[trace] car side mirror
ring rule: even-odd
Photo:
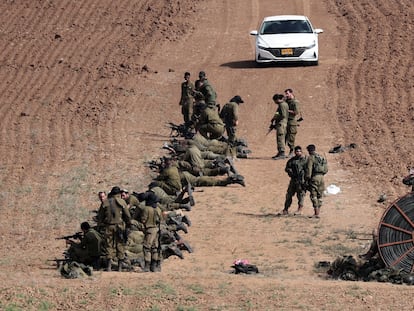
[[[319,33],[323,33],[323,29],[314,29],[314,33],[319,34]]]
[[[257,36],[258,35],[258,31],[256,30],[252,30],[250,33],[250,35]]]

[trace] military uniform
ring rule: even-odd
[[[102,253],[102,249],[103,239],[101,235],[96,231],[90,227],[85,233],[79,244],[72,244],[68,251],[69,255],[73,260],[87,265],[91,265],[95,267],[99,266],[98,262]]]
[[[286,134],[286,143],[288,146],[290,150],[290,155],[291,153],[292,155],[295,144],[295,136],[296,138],[298,124],[297,117],[300,113],[299,108],[299,101],[293,98],[294,99],[287,99],[286,101],[288,105],[289,109],[288,119],[287,123]]]
[[[176,196],[175,195],[182,190],[182,186],[177,166],[171,165],[162,169],[160,173],[155,180],[154,184],[159,187],[163,189],[167,194]]]
[[[300,213],[303,207],[304,200],[306,192],[305,181],[305,173],[307,165],[308,160],[306,156],[296,155],[296,156],[288,160],[286,164],[285,171],[289,174],[290,180],[286,195],[286,198],[284,206],[284,210],[287,214],[289,208],[292,203],[292,199],[295,194],[297,195],[298,203],[298,208],[297,213]]]
[[[105,228],[104,235],[106,251],[106,256],[108,260],[108,269],[109,271],[111,262],[116,258],[118,259],[118,264],[125,259],[125,250],[124,246],[126,242],[125,235],[124,235],[126,227],[130,225],[131,219],[127,204],[121,197],[121,191],[112,191],[106,200],[102,204],[97,216],[98,224],[103,224]]]
[[[283,101],[278,104],[278,108],[273,118],[272,118],[271,122],[275,124],[276,128],[277,156],[284,156],[285,154],[285,148],[286,130],[288,119],[288,112],[289,108],[287,102]]]
[[[323,192],[325,187],[324,182],[324,175],[320,173],[315,172],[314,167],[316,153],[309,155],[306,167],[306,172],[305,179],[308,184],[308,189],[310,193],[310,198],[314,209],[315,215],[318,219],[319,215],[320,209],[322,205],[322,200]]]
[[[208,78],[204,78],[203,81],[203,83],[200,88],[199,91],[203,94],[206,104],[211,104],[215,105],[216,103],[217,94],[207,79]]]
[[[197,129],[201,135],[208,139],[216,139],[222,137],[225,129],[224,124],[219,115],[214,105],[210,104],[201,112],[199,121],[197,125]]]
[[[225,179],[221,179],[210,176],[195,176],[191,174],[192,173],[185,171],[180,172],[180,173],[183,185],[189,183],[194,186],[196,187],[211,186],[226,186],[230,184],[239,184],[243,186],[244,186],[244,180],[242,176],[240,175],[234,175],[229,177]]]
[[[194,85],[188,80],[185,81],[181,83],[181,97],[180,101],[181,111],[184,119],[184,123],[188,126],[191,122],[191,117],[193,113],[193,106],[194,100],[193,96],[194,90]]]
[[[160,208],[156,204],[156,200],[147,199],[141,218],[141,222],[144,226],[144,233],[143,250],[144,254],[145,266],[144,271],[155,271],[155,268],[159,266],[160,268],[160,259],[159,236],[160,226],[162,215]]]
[[[224,122],[226,131],[228,138],[228,142],[233,144],[236,140],[236,128],[238,120],[238,103],[234,102],[230,102],[225,104],[220,112],[220,116]]]

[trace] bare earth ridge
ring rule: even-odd
[[[320,260],[332,261],[339,255],[363,253],[367,249],[371,230],[376,227],[387,205],[409,190],[400,182],[409,167],[414,167],[414,67],[410,65],[413,58],[414,3],[407,0],[293,0],[289,1],[271,0],[130,0],[120,1],[98,0],[9,0],[0,2],[0,113],[2,121],[0,125],[0,242],[1,310],[403,310],[413,310],[412,287],[401,285],[327,280],[314,266]],[[77,231],[81,221],[90,219],[98,205],[96,192],[117,185],[138,191],[144,190],[152,175],[142,162],[164,154],[160,148],[170,133],[165,122],[182,122],[178,103],[183,72],[190,71],[194,77],[203,69],[218,93],[218,101],[223,104],[237,93],[243,97],[239,134],[247,140],[252,153],[250,158],[237,161],[235,166],[246,179],[246,188],[235,185],[206,189],[195,193],[197,204],[189,214],[193,224],[185,238],[194,246],[194,253],[164,261],[161,273],[135,273],[97,272],[88,280],[66,280],[45,260],[60,256],[65,244],[53,237]],[[319,152],[327,155],[330,170],[325,179],[327,185],[334,184],[341,188],[340,194],[326,196],[319,220],[302,217],[275,217],[283,205],[288,178],[284,171],[285,161],[273,161],[275,138],[265,133],[274,110],[271,96],[292,87],[302,105],[304,120],[301,124],[297,138],[298,145],[316,144]],[[258,69],[253,62],[253,39],[249,34],[266,15],[303,14],[309,16],[315,27],[325,29],[320,36],[320,63],[318,67],[296,66],[273,66]],[[244,257],[259,267],[259,275],[235,275],[230,273],[232,261]],[[328,154],[328,150],[337,144],[357,143],[358,148],[339,154]],[[306,198],[305,215],[312,214],[311,202]],[[382,192],[388,197],[386,203],[376,203]]]

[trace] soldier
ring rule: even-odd
[[[225,130],[223,121],[222,121],[216,108],[215,104],[210,102],[207,105],[203,111],[201,112],[199,120],[197,125],[196,130],[198,130],[201,135],[208,139],[216,139],[221,138]]]
[[[410,186],[411,185],[412,187],[411,191],[414,192],[414,168],[411,168],[409,171],[409,175],[403,178],[402,183],[408,186]]]
[[[328,170],[326,161],[323,157],[316,153],[316,146],[312,144],[307,146],[307,150],[309,154],[308,160],[306,166],[306,171],[305,180],[307,187],[310,192],[310,197],[314,210],[314,215],[309,218],[319,218],[320,209],[322,205],[322,197],[324,189],[324,176]]]
[[[186,184],[187,182],[196,187],[211,186],[226,186],[230,184],[237,184],[241,185],[245,188],[244,176],[236,174],[230,176],[225,179],[221,179],[210,176],[195,176],[190,173],[191,172],[185,171],[180,172],[181,179],[183,184]]]
[[[121,190],[118,186],[114,186],[108,195],[108,199],[104,200],[98,212],[97,217],[98,225],[103,225],[105,228],[104,237],[105,241],[107,265],[107,271],[111,271],[112,263],[116,257],[118,260],[118,271],[122,271],[122,263],[129,264],[125,257],[125,253],[124,246],[126,242],[126,237],[125,233],[126,227],[130,226],[131,217],[126,202],[121,197]]]
[[[236,128],[238,125],[238,110],[239,104],[244,103],[242,99],[238,94],[231,99],[230,98],[230,102],[225,104],[220,112],[220,116],[224,123],[228,138],[229,139],[227,139],[230,144],[234,144],[236,141]]]
[[[287,161],[285,171],[289,176],[290,180],[286,195],[286,198],[283,211],[282,212],[283,215],[288,215],[288,210],[292,203],[292,199],[295,194],[297,195],[298,203],[298,208],[295,215],[300,215],[302,211],[303,207],[304,200],[306,192],[305,181],[305,171],[307,163],[307,157],[302,154],[302,149],[299,145],[294,148],[295,156]]]
[[[295,139],[297,132],[298,122],[297,118],[300,113],[299,106],[299,101],[295,97],[292,89],[289,88],[285,90],[286,103],[287,102],[289,108],[288,111],[288,119],[286,131],[286,143],[289,148],[289,157],[293,157],[293,149],[295,145]]]
[[[126,202],[131,216],[135,213],[136,209],[139,208],[139,200],[134,195],[130,195],[129,191],[126,189],[122,189],[121,192],[121,198]]]
[[[288,104],[284,100],[284,96],[281,94],[274,94],[273,98],[272,98],[274,102],[277,106],[277,110],[275,114],[271,120],[271,124],[270,128],[275,128],[276,130],[277,154],[271,158],[276,160],[281,159],[286,159],[285,150],[286,129],[288,118]]]
[[[211,85],[208,80],[204,71],[200,71],[199,74],[199,80],[197,80],[197,83],[198,91],[203,94],[204,98],[205,101],[207,105],[209,104],[212,106],[217,108],[216,104],[216,100],[217,96],[216,92]]]
[[[165,157],[164,160],[163,166],[159,174],[155,179],[150,185],[150,189],[157,186],[163,189],[167,194],[176,196],[182,190],[182,186],[177,166],[173,163],[173,159]]]
[[[91,228],[89,222],[83,222],[81,225],[81,229],[83,233],[83,236],[79,244],[69,239],[65,242],[70,245],[68,252],[70,258],[77,262],[82,263],[86,265],[91,265],[95,269],[100,269],[100,257],[102,254],[102,247],[103,241],[102,237],[98,232]]]
[[[143,210],[141,218],[141,222],[144,226],[144,234],[143,249],[144,255],[145,265],[143,269],[144,272],[161,272],[161,258],[159,240],[160,226],[162,215],[161,211],[157,204],[159,200],[153,192],[149,191],[146,194],[145,202],[145,206]]]
[[[193,140],[188,140],[184,142],[188,145],[187,146],[186,152],[179,158],[182,159],[178,162],[180,169],[189,171],[195,175],[199,175],[214,176],[228,174],[230,169],[224,163],[224,157],[210,152],[201,152]],[[222,163],[221,167],[220,165],[215,166],[215,163]],[[211,157],[211,160],[203,158],[205,157]],[[216,160],[216,162],[213,161]]]
[[[190,80],[190,74],[189,72],[185,72],[184,77],[184,82],[181,83],[181,96],[179,104],[181,106],[181,110],[184,120],[185,125],[190,128],[191,122],[191,117],[193,113],[193,108],[194,100],[193,96],[194,92],[194,86],[192,82]]]

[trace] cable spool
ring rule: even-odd
[[[414,191],[398,199],[387,208],[383,215],[379,224],[378,237],[378,248],[380,256],[387,267],[390,267],[410,273],[414,273]]]

